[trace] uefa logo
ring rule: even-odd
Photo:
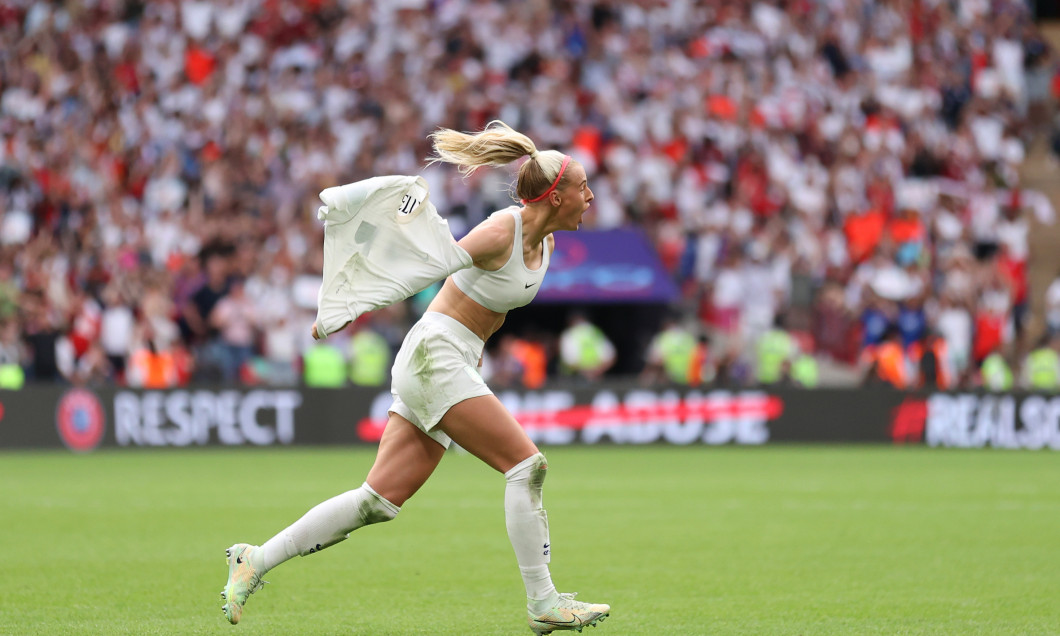
[[[71,450],[77,452],[89,452],[98,447],[102,440],[105,427],[105,420],[102,406],[99,400],[92,392],[82,389],[73,389],[66,392],[59,401],[56,413],[56,424],[60,439]]]

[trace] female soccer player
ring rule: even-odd
[[[542,506],[542,488],[547,469],[546,460],[515,419],[488,388],[477,371],[485,341],[502,325],[507,312],[532,301],[549,265],[556,230],[577,230],[593,198],[582,165],[556,150],[538,151],[532,140],[501,122],[494,122],[475,136],[443,128],[432,135],[436,161],[456,164],[465,176],[485,165],[505,165],[529,155],[519,171],[515,190],[523,206],[512,206],[491,215],[458,243],[471,257],[474,265],[449,276],[421,319],[408,332],[393,366],[393,402],[374,464],[361,487],[329,499],[259,547],[240,543],[228,548],[229,578],[222,595],[224,612],[231,624],[239,622],[247,597],[262,586],[262,574],[297,555],[305,556],[343,540],[356,528],[393,519],[403,504],[422,486],[435,469],[452,440],[505,476],[505,522],[526,588],[529,627],[538,634],[581,629],[609,616],[609,605],[583,603],[556,591],[548,569],[550,546],[546,513]]]

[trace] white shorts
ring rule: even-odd
[[[443,432],[434,428],[452,406],[469,398],[493,394],[477,370],[485,343],[456,319],[437,312],[427,312],[408,332],[396,357],[392,370],[392,393],[394,401],[389,411],[404,417],[444,447],[448,448],[452,440]]]

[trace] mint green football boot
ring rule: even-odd
[[[238,543],[226,549],[226,556],[229,567],[229,578],[220,596],[225,602],[221,609],[230,623],[236,624],[240,621],[243,609],[249,595],[262,588],[265,582],[261,580],[261,575],[251,566],[249,558],[251,553],[259,548],[250,544]]]

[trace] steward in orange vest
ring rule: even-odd
[[[864,350],[861,357],[862,364],[867,367],[862,382],[862,386],[878,386],[885,385],[900,389],[910,388],[913,383],[913,374],[911,370],[909,359],[902,345],[901,333],[893,326],[889,326],[884,336],[883,341],[876,345],[871,345]]]
[[[916,384],[917,388],[924,388],[944,390],[955,388],[955,375],[951,367],[945,340],[936,334],[929,333],[921,340],[910,345],[908,354],[912,364],[913,368],[917,370]]]

